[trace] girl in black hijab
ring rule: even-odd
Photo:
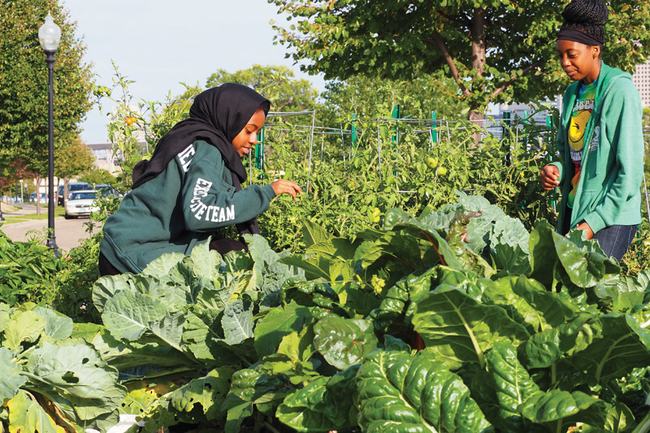
[[[303,191],[292,181],[278,180],[267,186],[250,185],[242,190],[241,185],[247,178],[242,159],[256,143],[257,133],[261,130],[271,103],[253,90],[243,85],[229,83],[205,91],[197,96],[190,110],[190,117],[178,123],[159,142],[150,161],[142,161],[134,168],[134,188],[124,199],[118,211],[107,220],[104,226],[104,238],[100,246],[100,274],[107,275],[128,272],[139,273],[154,259],[165,253],[178,252],[189,254],[195,246],[213,237],[209,247],[224,254],[228,251],[246,249],[242,239],[223,239],[218,236],[219,229],[235,224],[240,235],[260,233],[255,217],[268,209],[271,199],[284,192],[294,198]]]

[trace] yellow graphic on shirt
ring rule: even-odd
[[[590,118],[591,114],[590,110],[579,111],[579,113],[571,119],[571,123],[568,134],[569,144],[571,148],[575,151],[579,151],[583,149],[584,143],[584,136],[587,123]]]
[[[586,128],[593,111],[595,99],[595,82],[587,86],[583,86],[573,108],[573,114],[568,131],[569,153],[574,166],[574,174],[571,180],[571,189],[567,197],[567,205],[571,208],[573,208],[574,203],[580,178],[583,155],[583,151],[585,147],[585,139],[589,138],[585,136]]]

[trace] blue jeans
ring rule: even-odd
[[[600,246],[607,255],[615,258],[620,261],[632,242],[638,228],[638,225],[614,225],[603,229],[596,233],[592,238],[598,240]]]

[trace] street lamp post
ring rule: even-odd
[[[54,212],[56,204],[54,201],[54,157],[53,92],[53,73],[55,58],[54,54],[57,52],[61,37],[61,30],[54,22],[53,18],[49,12],[44,23],[40,28],[38,34],[41,45],[46,55],[46,62],[49,74],[49,91],[48,96],[49,118],[48,124],[49,134],[48,163],[48,235],[47,246],[53,250],[58,254],[58,247],[56,244],[54,226]]]

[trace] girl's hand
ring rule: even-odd
[[[283,194],[283,193],[291,195],[295,201],[297,194],[301,194],[302,190],[299,185],[291,181],[283,179],[275,180],[271,185],[277,195]]]
[[[548,191],[560,185],[559,178],[559,171],[557,167],[553,165],[546,165],[541,171],[541,183],[543,188]]]
[[[586,233],[587,239],[590,240],[594,235],[594,233],[590,227],[590,226],[585,222],[578,224],[576,228],[580,230],[584,230]]]

